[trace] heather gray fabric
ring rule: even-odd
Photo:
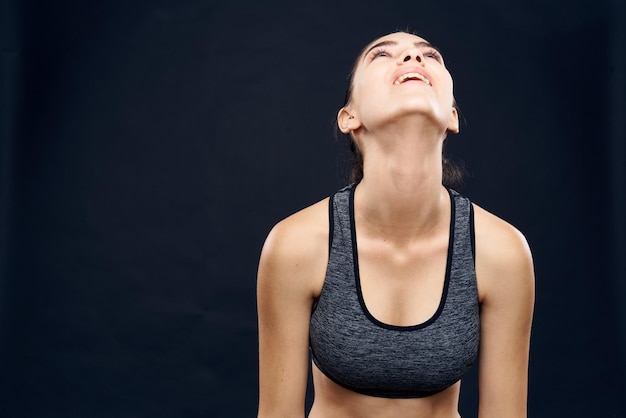
[[[329,378],[350,390],[372,396],[391,398],[415,398],[429,396],[445,389],[455,383],[469,370],[477,355],[479,340],[479,308],[474,263],[473,214],[470,201],[451,189],[451,219],[447,266],[442,298],[438,309],[432,318],[421,324],[410,326],[387,325],[375,319],[366,309],[361,292],[358,271],[353,199],[355,184],[339,190],[330,200],[330,255],[324,285],[310,322],[310,346],[314,363]]]

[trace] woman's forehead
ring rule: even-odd
[[[373,43],[377,41],[391,39],[404,39],[413,40],[421,42],[422,41],[426,41],[425,39],[417,35],[411,33],[399,31],[400,32],[393,32],[386,35],[380,37],[372,42]]]

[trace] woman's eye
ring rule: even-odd
[[[378,50],[374,50],[371,55],[371,59],[374,59],[380,57],[389,57],[390,55],[388,52],[388,51],[381,49],[376,49]]]
[[[438,60],[436,61],[441,61],[442,59],[441,54],[438,52],[434,50],[430,51],[427,51],[423,53],[424,57],[428,58],[432,58]]]

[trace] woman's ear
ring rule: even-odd
[[[452,110],[447,128],[447,131],[457,134],[460,131],[459,126],[459,117],[457,109],[453,106]]]
[[[342,107],[339,111],[337,116],[337,120],[338,126],[340,130],[343,134],[349,134],[361,126],[360,120],[345,107]]]

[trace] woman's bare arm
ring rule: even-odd
[[[534,303],[534,274],[531,254],[525,239],[517,230],[505,222],[475,206],[476,212],[476,267],[481,303],[481,337],[479,357],[479,418],[527,418],[528,371],[530,334]]]
[[[259,338],[259,403],[258,418],[291,418],[304,417],[304,405],[308,368],[309,325],[312,305],[322,286],[328,257],[328,208],[321,202],[290,217],[276,225],[270,233],[264,245],[259,265],[257,287]]]

